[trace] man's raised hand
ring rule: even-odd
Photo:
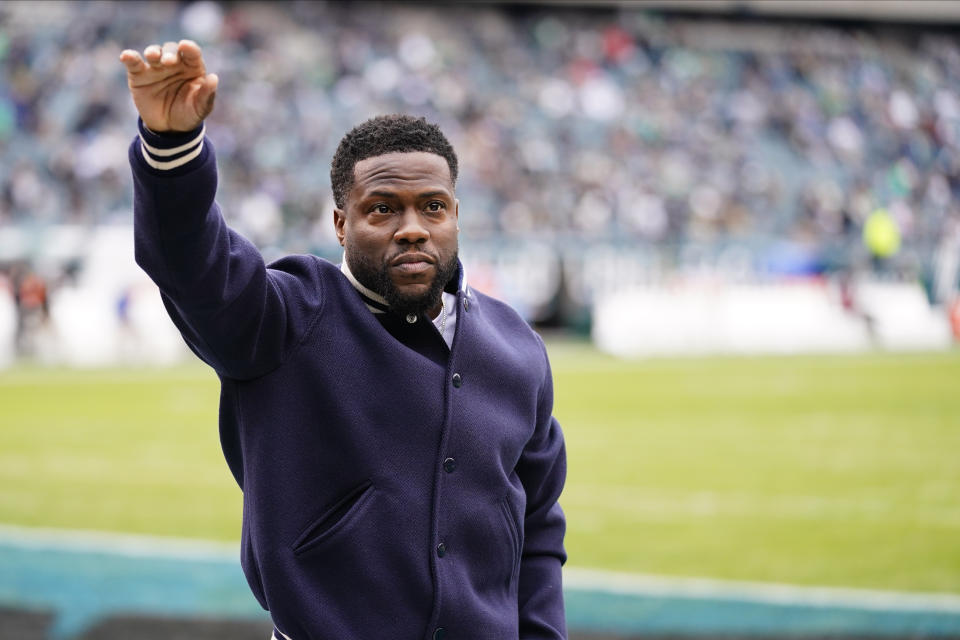
[[[166,42],[163,46],[151,45],[144,50],[143,56],[131,49],[124,50],[119,57],[126,68],[129,88],[135,105],[145,126],[154,132],[184,132],[196,129],[212,111],[218,82],[217,74],[206,74],[201,48],[194,42],[186,39],[179,42]]]

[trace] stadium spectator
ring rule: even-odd
[[[21,356],[29,356],[34,354],[34,339],[36,335],[46,324],[49,318],[49,310],[47,285],[44,279],[27,264],[17,264],[12,271],[12,283],[13,295],[16,311],[16,323],[15,342],[17,354]]]

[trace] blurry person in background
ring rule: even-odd
[[[13,284],[11,279],[12,271],[12,265],[0,263],[0,367],[6,366],[12,361],[16,354],[16,335],[17,315],[14,297]]]
[[[200,47],[185,40],[121,54],[140,121],[140,134],[128,151],[134,179],[136,257],[159,287],[171,317],[194,352],[217,371],[221,381],[220,432],[226,460],[244,494],[241,562],[253,593],[273,617],[275,639],[340,638],[557,639],[566,637],[561,582],[565,520],[558,502],[566,472],[563,436],[552,414],[552,380],[544,344],[512,308],[469,287],[458,254],[457,155],[438,127],[408,116],[380,116],[347,132],[335,153],[331,175],[335,204],[332,222],[345,257],[339,266],[310,255],[289,256],[266,266],[256,247],[226,225],[216,202],[217,170],[213,145],[205,135],[204,121],[212,111],[219,78],[207,72]]]
[[[885,209],[880,208],[872,212],[865,221],[862,233],[863,242],[869,253],[872,267],[875,273],[882,274],[888,271],[890,262],[899,252],[901,244],[901,234],[898,224],[892,215]]]
[[[17,315],[15,341],[17,355],[22,357],[33,355],[35,351],[34,342],[36,335],[46,324],[49,318],[49,310],[47,286],[46,281],[25,262],[14,267],[12,271],[12,287]]]

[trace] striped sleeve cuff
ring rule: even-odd
[[[165,133],[157,133],[146,128],[142,121],[138,119],[140,146],[141,153],[146,163],[152,168],[163,171],[170,170],[183,166],[200,155],[204,146],[205,124],[189,132]]]

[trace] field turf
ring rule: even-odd
[[[960,593],[960,352],[932,354],[620,361],[600,354],[584,344],[550,343],[556,386],[555,413],[565,428],[569,460],[568,484],[562,502],[567,514],[569,565],[629,572],[810,584]],[[231,540],[238,538],[241,496],[219,452],[216,422],[218,386],[214,375],[198,364],[170,370],[137,369],[82,371],[20,367],[0,373],[0,523]]]

